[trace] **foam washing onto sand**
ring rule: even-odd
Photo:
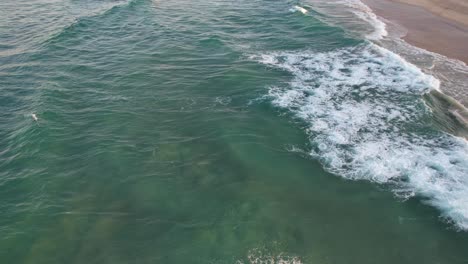
[[[321,161],[328,170],[348,179],[359,180],[366,180],[389,185],[397,195],[407,198],[415,196],[440,209],[444,218],[453,223],[460,229],[468,230],[468,145],[465,141],[441,132],[431,126],[431,111],[423,102],[421,95],[433,89],[438,89],[438,80],[421,72],[416,66],[408,63],[396,54],[372,44],[367,43],[359,46],[321,53],[309,51],[293,52],[274,52],[252,57],[260,62],[269,66],[287,71],[292,74],[292,80],[286,85],[269,88],[269,96],[277,107],[289,110],[297,117],[305,121],[312,146],[311,155]]]
[[[359,0],[332,0],[328,1],[312,0],[304,1],[309,4],[312,9],[322,14],[327,14],[324,16],[319,16],[320,19],[331,25],[337,25],[344,28],[348,31],[371,40],[379,40],[387,36],[388,34],[386,25],[369,7]]]
[[[374,27],[374,31],[367,34],[367,38],[373,40],[377,40],[382,38],[388,35],[386,28],[386,24],[378,18],[374,12],[365,4],[358,0],[345,0],[343,1],[338,1],[338,3],[343,5],[349,7],[352,13],[353,13],[362,20],[368,23]]]

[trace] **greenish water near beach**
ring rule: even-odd
[[[468,236],[466,232],[467,164],[465,143],[441,132],[433,125],[430,111],[422,100],[422,94],[431,87],[425,76],[375,47],[370,43],[320,19],[326,15],[310,9],[307,15],[292,11],[297,1],[229,1],[221,0],[187,1],[112,1],[37,0],[0,3],[0,263],[381,263],[464,263],[468,261]],[[332,94],[321,102],[315,99],[331,90],[330,86],[361,91],[347,94]],[[358,159],[371,141],[386,148]],[[347,83],[356,71],[366,83]],[[369,109],[366,121],[353,120],[363,109]],[[362,65],[373,73],[363,76],[360,69],[348,65]],[[387,77],[397,91],[373,89],[388,86]],[[333,132],[354,130],[366,136],[359,136]],[[434,184],[427,187],[418,183],[419,178]],[[336,64],[345,65],[338,71],[331,66]],[[401,156],[411,163],[402,165]],[[365,108],[354,107],[368,101]],[[388,61],[391,68],[381,68]],[[435,163],[425,162],[434,157]]]

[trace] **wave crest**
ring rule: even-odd
[[[319,159],[329,171],[349,179],[360,180],[368,180],[379,183],[390,184],[396,194],[406,197],[419,196],[442,211],[443,216],[461,229],[468,230],[468,149],[468,145],[465,141],[440,132],[431,125],[432,119],[430,110],[423,101],[420,95],[434,89],[438,89],[438,80],[421,72],[416,66],[408,63],[397,55],[373,44],[366,44],[358,46],[325,53],[303,52],[275,52],[252,57],[264,64],[290,72],[294,78],[284,87],[270,87],[269,94],[276,106],[289,110],[308,124],[308,132],[312,145],[311,155]]]

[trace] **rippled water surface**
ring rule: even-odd
[[[431,111],[423,100],[423,94],[434,88],[437,81],[395,55],[332,23],[326,14],[297,1],[240,0],[160,1],[21,0],[0,2],[0,263],[394,263],[465,263],[468,259],[468,179],[467,142],[441,132],[433,123]],[[303,4],[308,13],[299,12],[293,6]]]

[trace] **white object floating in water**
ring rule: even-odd
[[[34,121],[38,121],[38,119],[37,115],[33,113],[32,115],[31,113],[31,115],[34,120]]]
[[[294,5],[294,9],[304,14],[309,13],[307,12],[309,11],[304,8],[296,5],[295,7]]]

